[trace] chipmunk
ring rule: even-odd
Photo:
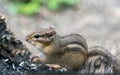
[[[39,51],[42,52],[45,56],[45,58],[43,59],[39,58],[39,57],[35,60],[32,61],[42,63],[49,64],[59,64],[61,66],[66,68],[70,70],[78,69],[84,62],[86,58],[88,53],[88,49],[86,41],[81,35],[77,34],[71,34],[63,37],[59,36],[53,28],[48,28],[44,29],[40,29],[39,31],[34,32],[27,36],[26,37],[26,41],[30,43],[41,50]]]

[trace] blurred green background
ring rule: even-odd
[[[54,10],[60,10],[61,8],[72,7],[70,6],[75,6],[75,3],[76,5],[79,1],[80,3],[80,0],[8,0],[8,6],[10,10],[9,10],[12,14],[15,13],[21,13],[25,15],[33,15],[39,11],[39,10],[42,11],[40,8],[43,6],[47,8],[49,8],[47,9],[54,11],[52,10],[56,11]]]

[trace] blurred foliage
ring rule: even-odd
[[[11,2],[9,4],[9,11],[13,13],[17,13],[15,12],[20,13],[27,15],[31,15],[37,12],[38,12],[38,11],[40,8],[40,0],[11,0]]]
[[[16,13],[21,13],[27,15],[31,15],[38,12],[40,9],[40,7],[44,5],[45,6],[49,9],[52,10],[59,10],[62,6],[66,7],[64,6],[72,6],[79,2],[81,0],[9,0],[9,8],[10,12],[14,13],[18,12]]]
[[[79,0],[47,0],[46,4],[48,8],[52,10],[56,10],[60,8],[62,6],[71,6],[76,4],[76,2],[77,4]]]

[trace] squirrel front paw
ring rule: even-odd
[[[37,56],[35,55],[31,55],[30,57],[30,61],[37,63],[40,63],[41,61],[41,59]]]

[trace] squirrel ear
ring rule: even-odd
[[[5,16],[0,13],[0,22],[1,20],[3,21],[7,18],[3,17]]]
[[[55,30],[55,26],[53,25],[48,28],[54,30]]]

